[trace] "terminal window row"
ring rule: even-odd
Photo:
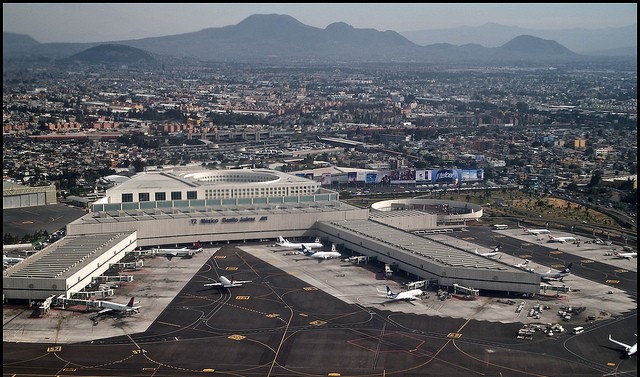
[[[138,202],[145,202],[150,201],[150,193],[146,192],[139,192],[138,195]],[[122,193],[122,203],[126,203],[133,202],[134,197],[134,193]],[[162,201],[166,200],[166,192],[154,192],[154,201]],[[180,191],[175,191],[170,193],[171,200],[182,200],[183,193]],[[197,191],[187,191],[186,196],[187,200],[194,200],[198,199]]]

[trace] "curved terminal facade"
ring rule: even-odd
[[[481,205],[463,202],[432,199],[408,198],[406,199],[396,199],[377,202],[371,205],[371,211],[370,218],[375,221],[389,225],[407,231],[416,232],[434,229],[441,227],[455,227],[464,226],[466,222],[481,219],[483,212]]]
[[[321,188],[319,182],[271,170],[254,169],[250,170],[236,170],[193,172],[182,174],[171,172],[143,173],[106,191],[106,197],[93,204],[91,212],[67,226],[67,235],[75,235],[133,231],[137,232],[139,247],[175,244],[239,241],[273,239],[280,235],[287,237],[316,236],[315,223],[320,220],[366,219],[369,210],[355,207],[339,201],[339,193]]]
[[[50,294],[64,294],[68,297],[105,271],[106,266],[117,263],[127,254],[137,249],[166,245],[216,244],[234,242],[273,240],[278,237],[320,237],[322,241],[394,265],[397,269],[441,285],[463,284],[477,290],[500,290],[532,294],[539,293],[539,276],[449,246],[407,233],[457,224],[482,216],[482,207],[466,203],[425,199],[401,199],[376,203],[370,209],[356,207],[340,201],[338,193],[321,187],[319,182],[271,170],[245,170],[173,172],[169,171],[141,173],[107,190],[106,196],[92,205],[90,212],[67,225],[67,241],[51,245],[42,252],[50,259],[30,258],[6,271],[2,286],[12,288],[4,298],[46,299]],[[39,278],[38,287],[29,282],[30,271],[41,269],[42,264],[57,257],[61,257],[59,271]],[[107,244],[100,242],[86,251],[85,240],[102,235],[127,239],[124,243]],[[75,245],[83,251],[66,267],[64,258]]]

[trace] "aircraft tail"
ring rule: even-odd
[[[386,289],[387,297],[391,298],[392,297],[393,297],[395,293],[391,290],[391,289],[387,284]]]
[[[282,244],[286,243],[285,239],[281,236],[278,236],[278,240],[277,242],[278,244]]]
[[[572,266],[572,262],[568,264],[563,270],[563,272],[568,273],[570,273]]]
[[[131,298],[128,303],[127,306],[128,307],[133,307],[134,305],[134,297],[131,297]]]
[[[499,251],[502,246],[502,243],[498,243],[494,249],[495,252]]]
[[[302,244],[301,250],[303,254],[308,256],[314,254],[314,251],[308,248],[306,245]]]

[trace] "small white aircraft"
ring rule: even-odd
[[[302,253],[306,256],[322,260],[340,258],[342,255],[335,250],[335,245],[332,245],[332,251],[315,251],[309,248],[305,244],[302,247]]]
[[[501,247],[501,243],[499,243],[491,252],[485,253],[479,253],[477,247],[475,250],[475,254],[486,257],[493,257],[499,254],[499,250]]]
[[[16,257],[9,257],[4,254],[3,255],[3,265],[7,265],[20,263],[20,262],[24,261],[24,258]]]
[[[104,308],[96,314],[100,315],[107,314],[113,312],[121,312],[129,314],[137,313],[142,306],[135,306],[135,304],[139,302],[134,302],[134,297],[132,297],[127,304],[123,304],[107,301],[100,301],[100,307]]]
[[[522,269],[529,272],[533,272],[534,270],[533,268],[529,267],[528,266],[529,260],[525,258],[525,262],[514,265],[514,267]]]
[[[398,292],[393,292],[389,286],[386,286],[386,297],[391,300],[398,301],[406,301],[421,300],[420,296],[424,293],[421,289],[415,289],[406,291]],[[379,290],[377,291],[380,293],[384,293]]]
[[[527,234],[532,234],[534,235],[547,234],[551,232],[547,229],[531,229],[524,227],[522,227],[522,228],[526,235]]]
[[[245,280],[237,280],[231,279],[230,281],[227,277],[223,276],[220,276],[219,282],[211,283],[204,284],[205,287],[215,287],[226,288],[239,287],[243,285],[245,283],[249,283],[253,281]]]
[[[637,342],[632,345],[629,345],[613,339],[609,333],[609,340],[614,343],[624,348],[624,349],[626,353],[627,357],[631,357],[633,355],[637,353]],[[633,334],[636,336],[637,338],[637,334]]]
[[[548,235],[549,239],[549,242],[557,242],[562,243],[571,242],[575,242],[576,240],[576,238],[572,236],[556,237],[554,237],[550,235]]]
[[[613,255],[617,258],[621,259],[625,259],[629,260],[632,258],[637,258],[637,252],[633,252],[621,253],[617,251],[613,251]]]
[[[570,263],[560,271],[555,273],[550,270],[549,269],[546,273],[542,273],[540,274],[541,278],[541,281],[547,282],[550,281],[562,281],[564,277],[565,277],[571,274],[571,271],[572,263]]]
[[[301,249],[304,244],[307,248],[311,249],[318,248],[322,248],[323,246],[319,239],[320,238],[316,238],[314,242],[304,243],[294,243],[289,241],[281,236],[278,236],[278,240],[276,243],[277,246],[288,248]]]

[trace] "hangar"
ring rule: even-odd
[[[56,204],[56,189],[54,185],[35,187],[26,186],[6,181],[3,181],[3,209],[29,207],[46,205],[51,204]]]

